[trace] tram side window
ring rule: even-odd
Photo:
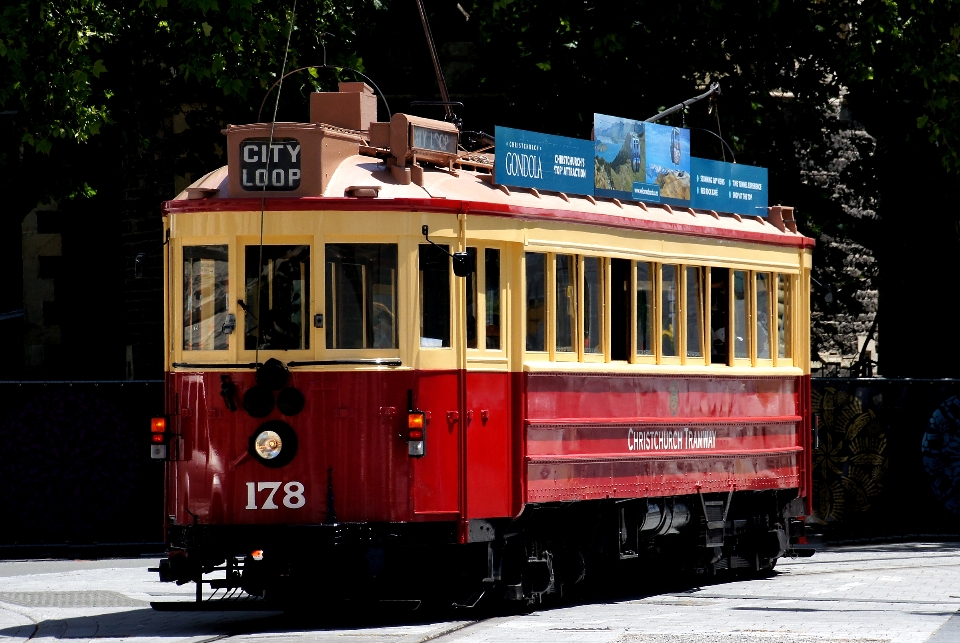
[[[328,349],[394,349],[398,347],[397,302],[398,244],[325,244],[325,304],[326,318],[325,327],[326,345]]]
[[[262,246],[252,245],[245,248],[245,350],[254,350],[258,348],[262,350],[293,350],[309,348],[309,312],[310,274],[309,245],[268,245]]]
[[[546,351],[546,255],[542,253],[527,252],[525,256],[526,272],[526,351]]]
[[[501,349],[500,298],[500,250],[487,248],[485,252],[485,291],[486,297],[485,310],[485,333],[486,349],[491,350],[497,350]]]
[[[215,245],[210,246],[184,246],[183,254],[183,350],[228,350],[229,336],[223,328],[228,308],[228,245]]]
[[[585,353],[603,353],[603,336],[602,321],[604,298],[603,264],[601,259],[596,257],[584,257],[583,263],[584,277],[584,322],[583,337]]]
[[[572,255],[557,255],[556,256],[556,352],[576,352],[575,340],[577,324],[577,290],[576,257]]]
[[[734,299],[733,303],[734,309],[734,358],[749,358],[747,332],[747,312],[748,308],[747,297],[747,273],[743,271],[734,271]]]
[[[712,268],[710,272],[710,283],[711,293],[710,302],[711,316],[711,364],[730,364],[730,358],[729,345],[730,269]]]
[[[703,289],[703,268],[689,266],[685,268],[686,280],[686,356],[691,357],[703,357],[702,347],[703,327],[703,308],[704,304]]]
[[[769,294],[771,280],[769,273],[756,273],[756,299],[757,303],[756,322],[757,344],[757,359],[771,359],[770,335]]]
[[[662,356],[679,356],[678,350],[679,320],[677,307],[678,301],[678,265],[663,264],[661,270],[661,319],[662,325],[661,332]]]
[[[643,262],[637,262],[637,355],[653,355],[652,330],[653,326],[654,280],[654,264]]]
[[[446,252],[450,249],[445,245],[438,246],[423,244],[419,246],[419,284],[421,319],[420,347],[425,348],[441,348],[450,346],[450,258]]]
[[[778,357],[786,359],[792,358],[792,330],[791,326],[792,306],[792,276],[780,273],[777,277],[777,314],[778,336]]]
[[[475,271],[468,274],[465,278],[466,302],[466,324],[467,348],[476,349],[478,346],[477,320],[478,302],[478,283],[477,274]],[[471,265],[476,266],[477,248],[473,247],[469,247],[465,250],[470,258]]]

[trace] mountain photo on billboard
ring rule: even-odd
[[[646,166],[643,122],[598,114],[594,114],[594,125],[595,187],[603,190],[612,190],[630,195],[635,182],[646,183]]]
[[[689,201],[691,197],[690,162],[690,131],[685,129],[649,123],[645,123],[646,163],[646,175],[642,182],[659,184],[661,198]]]

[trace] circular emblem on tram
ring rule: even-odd
[[[670,414],[675,416],[677,414],[679,407],[679,383],[675,380],[670,382],[669,387],[669,408]]]

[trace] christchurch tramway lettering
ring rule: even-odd
[[[630,427],[627,435],[628,451],[668,451],[702,449],[716,449],[716,430],[699,430],[687,428],[677,429],[642,431],[636,431]]]

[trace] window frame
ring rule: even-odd
[[[476,269],[474,277],[477,288],[477,313],[476,318],[477,348],[466,348],[469,361],[492,360],[506,362],[506,346],[510,339],[506,327],[509,319],[508,298],[505,275],[509,268],[506,259],[506,249],[502,244],[490,243],[485,240],[472,242],[468,240],[466,247],[476,249]],[[486,268],[485,253],[487,249],[499,251],[500,265],[500,276],[498,289],[500,293],[500,349],[486,349]],[[525,297],[526,285],[526,264],[524,260],[523,291]],[[526,319],[526,308],[524,304],[524,327]],[[524,333],[524,348],[526,338]],[[466,336],[463,343],[466,345]]]
[[[327,359],[353,359],[399,357],[405,340],[404,326],[409,318],[404,308],[404,245],[395,237],[349,237],[334,235],[318,235],[318,264],[314,271],[316,278],[314,290],[315,300],[323,302],[324,327],[314,329],[313,341],[317,342],[317,353]],[[326,304],[326,245],[397,245],[397,282],[395,321],[397,328],[397,348],[331,348],[327,346],[326,339],[327,326],[330,322]],[[322,311],[315,310],[314,315]]]
[[[172,303],[173,313],[173,340],[171,348],[172,363],[205,363],[228,364],[237,362],[243,335],[242,316],[238,314],[237,293],[243,280],[239,279],[238,250],[239,245],[236,237],[218,235],[214,236],[186,237],[178,238],[173,253],[174,269],[177,274],[171,289],[175,294]],[[210,246],[227,246],[228,274],[227,312],[235,315],[237,323],[234,331],[229,335],[227,350],[187,350],[183,348],[184,301],[183,264],[185,247]]]
[[[581,362],[588,363],[605,363],[609,361],[608,316],[608,297],[609,277],[607,273],[609,262],[604,255],[577,255],[578,282],[579,286],[577,319],[578,323],[577,342],[577,353]],[[598,272],[601,282],[600,286],[599,315],[601,351],[593,353],[587,353],[585,349],[586,311],[585,264],[587,258],[597,259],[599,263]]]
[[[526,322],[526,254],[532,252],[544,255],[547,316],[545,333],[547,351],[546,360],[555,363],[599,363],[701,368],[719,371],[740,368],[792,368],[798,363],[796,358],[779,358],[778,295],[779,278],[789,282],[786,322],[795,336],[787,351],[796,351],[799,275],[786,266],[745,265],[740,261],[704,256],[701,262],[692,257],[650,256],[643,252],[622,252],[612,248],[606,255],[587,247],[575,250],[543,244],[523,247],[524,258],[522,278],[524,311],[521,315]],[[575,352],[557,351],[557,257],[561,255],[575,257],[577,296]],[[613,362],[611,352],[612,261],[615,257],[630,261],[628,360]],[[599,259],[603,301],[599,304],[603,346],[602,353],[586,353],[584,349],[586,278],[585,261],[589,258]],[[638,266],[642,263],[651,266],[651,298],[650,302],[652,355],[637,355],[638,331]],[[676,284],[677,356],[663,355],[664,268],[667,264],[679,271]],[[712,287],[714,278],[727,280],[726,298],[727,361],[713,361],[713,313],[714,293]],[[688,272],[689,268],[698,269],[701,278],[699,298],[701,357],[687,355],[692,329],[688,321],[688,295],[692,286]],[[737,274],[743,275],[746,357],[737,357],[736,327],[737,311]],[[761,312],[765,312],[769,323],[771,359],[759,358],[757,323]],[[768,274],[769,290],[765,311],[757,310],[758,274]],[[543,353],[525,351],[525,362],[543,359]],[[484,246],[477,242],[478,257],[482,256]],[[715,276],[712,271],[721,271],[722,276]]]
[[[682,315],[681,321],[682,329],[681,335],[682,339],[681,357],[684,365],[708,365],[708,358],[704,339],[705,331],[705,322],[708,318],[709,312],[705,305],[709,300],[709,293],[705,290],[703,280],[703,271],[705,266],[698,264],[681,264],[682,275],[680,292],[682,299],[682,304],[680,308]],[[687,306],[689,285],[687,279],[688,268],[700,269],[701,279],[700,289],[701,293],[698,303],[700,307],[700,357],[688,355],[689,332],[688,324],[689,320]]]
[[[734,267],[729,270],[730,278],[730,325],[731,337],[730,346],[731,364],[734,366],[751,367],[755,366],[754,361],[755,349],[753,321],[754,317],[755,300],[753,296],[752,279],[753,271]],[[744,273],[745,328],[747,357],[736,357],[736,311],[735,307],[736,297],[735,287],[736,281],[736,272]]]
[[[454,308],[460,305],[458,298],[457,278],[454,274],[452,268],[452,258],[447,256],[447,278],[449,307],[448,312],[449,346],[443,347],[425,347],[421,345],[421,341],[423,329],[422,324],[422,301],[423,295],[420,276],[420,249],[424,246],[432,246],[432,244],[424,242],[418,240],[415,244],[415,253],[412,276],[416,285],[416,295],[414,301],[416,350],[431,353],[456,350],[460,341],[466,344],[466,337],[461,337],[461,333],[457,323],[458,315],[454,313]],[[437,238],[436,244],[440,246],[446,246],[450,253],[457,251],[457,239]]]
[[[733,345],[732,336],[733,312],[730,307],[733,300],[731,290],[733,282],[732,275],[734,269],[728,265],[706,264],[701,267],[709,272],[709,280],[705,279],[704,327],[705,365],[720,369],[727,369],[733,366]],[[713,271],[722,271],[726,273],[727,281],[727,317],[725,326],[727,337],[727,362],[713,362],[713,316],[712,312],[713,298]]]
[[[682,301],[683,295],[681,289],[683,264],[679,262],[655,262],[656,268],[656,280],[657,284],[656,309],[657,315],[655,319],[657,332],[654,344],[657,357],[657,363],[661,365],[682,365],[684,349],[683,342],[683,332],[684,318]],[[675,274],[677,297],[676,309],[677,321],[676,327],[678,336],[674,341],[677,350],[677,356],[663,355],[663,317],[662,313],[663,297],[663,265],[675,266],[681,274],[679,280]]]
[[[580,274],[582,273],[578,254],[569,252],[550,252],[548,262],[550,267],[549,275],[553,278],[549,280],[552,285],[548,294],[553,298],[548,301],[547,315],[549,322],[548,328],[551,332],[549,348],[551,361],[570,363],[580,362],[582,351],[580,335],[582,326],[582,286]],[[571,330],[573,351],[557,351],[557,333],[558,313],[557,290],[557,255],[572,257],[571,265],[574,272],[574,284],[578,290],[574,302],[578,309],[575,313]]]
[[[766,270],[751,271],[752,306],[753,316],[752,328],[753,332],[752,347],[752,366],[757,367],[773,367],[775,359],[774,354],[776,347],[773,343],[775,336],[774,321],[771,315],[773,298],[770,291],[771,278],[777,273]],[[758,326],[760,318],[760,313],[758,301],[758,284],[761,274],[767,275],[767,299],[766,303],[768,350],[770,357],[762,359],[759,354],[759,337]]]
[[[525,359],[532,361],[548,361],[552,359],[552,324],[551,311],[553,293],[552,266],[552,253],[537,249],[528,249],[523,246],[520,250],[521,268],[520,283],[521,311],[520,316],[522,324],[518,345],[522,348]],[[528,333],[527,323],[528,319],[527,266],[527,254],[538,254],[544,256],[544,282],[545,296],[543,316],[544,332],[544,350],[540,351],[528,350],[526,344]],[[501,278],[501,295],[504,296],[503,280]],[[501,274],[503,274],[503,255],[501,255]],[[505,345],[501,341],[501,346]]]
[[[644,259],[633,259],[631,263],[631,310],[633,322],[631,326],[630,363],[635,364],[658,364],[660,349],[658,328],[659,312],[659,291],[657,283],[658,262]],[[637,354],[639,334],[637,326],[639,319],[637,308],[638,301],[637,290],[638,281],[637,274],[637,266],[641,263],[645,263],[651,266],[651,288],[650,335],[653,349],[651,354]]]
[[[773,329],[775,342],[772,354],[775,367],[791,367],[795,365],[794,356],[796,351],[795,338],[796,334],[795,313],[797,303],[795,294],[798,275],[792,273],[774,272],[775,296],[779,294],[779,279],[784,279],[788,286],[785,290],[785,324],[792,332],[787,333],[788,337],[786,345],[790,357],[779,357],[779,318],[774,318]],[[776,315],[777,302],[773,301],[774,315]]]
[[[264,349],[259,350],[259,361],[262,363],[271,358],[275,358],[282,362],[311,359],[317,354],[319,338],[316,331],[323,333],[324,329],[316,329],[312,320],[317,312],[318,291],[317,276],[317,244],[316,237],[312,235],[269,235],[264,237],[262,242],[264,246],[282,245],[287,246],[308,246],[310,260],[312,265],[310,277],[311,283],[309,298],[309,316],[305,320],[310,329],[310,348],[290,350]],[[231,299],[236,308],[240,308],[236,303],[241,297],[240,292],[246,299],[246,277],[245,250],[247,246],[260,246],[260,237],[249,235],[239,235],[235,238],[237,259],[236,274],[240,280]],[[237,346],[237,359],[242,362],[255,362],[258,351]],[[237,313],[237,329],[234,333],[241,337],[245,335],[245,316]],[[323,279],[323,273],[319,272],[320,278]]]

